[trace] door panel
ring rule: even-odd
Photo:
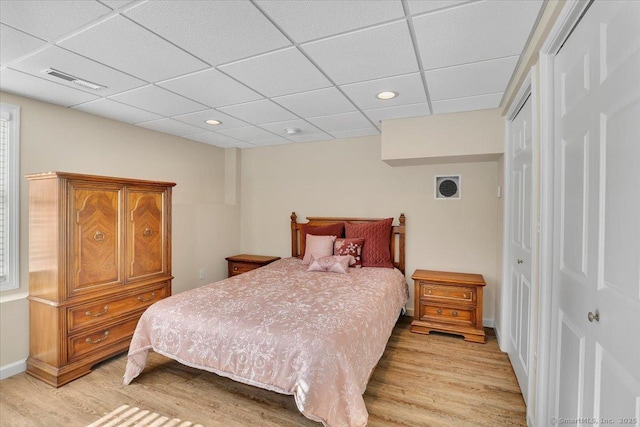
[[[595,417],[620,424],[620,419],[634,420],[625,424],[640,425],[640,341],[638,333],[640,329],[640,53],[640,2],[594,1],[555,58],[554,67],[556,93],[555,104],[555,202],[554,223],[561,228],[554,241],[554,253],[561,255],[553,267],[552,313],[559,313],[551,322],[557,326],[556,338],[551,341],[552,362],[550,372],[554,387],[550,394],[550,415],[573,418]]]
[[[95,290],[100,287],[106,287],[121,283],[122,262],[120,234],[121,206],[121,188],[106,185],[102,188],[83,188],[82,183],[74,182],[69,184],[70,199],[70,236],[68,241],[69,283],[69,296]]]
[[[165,248],[169,247],[166,241],[165,207],[166,199],[165,192],[156,190],[138,189],[127,189],[128,213],[128,236],[129,264],[127,270],[127,281],[137,280],[153,276],[167,274],[167,257]]]

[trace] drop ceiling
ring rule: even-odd
[[[220,147],[249,147],[317,141],[380,134],[382,120],[430,115],[498,107],[539,14],[543,1],[369,0],[137,1],[100,0],[70,1],[1,1],[0,6],[0,90],[9,92]],[[104,87],[98,91],[47,74],[49,68]],[[383,101],[375,95],[382,91],[397,91],[398,97]],[[204,123],[210,118],[222,122],[215,126]]]

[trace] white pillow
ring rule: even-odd
[[[309,265],[312,254],[317,259],[323,257],[333,255],[333,251],[334,241],[336,240],[336,236],[319,236],[307,234],[306,237],[306,241],[305,254],[303,260],[303,264]]]
[[[344,256],[336,256],[338,255],[322,257],[317,260],[314,255],[311,255],[311,260],[309,266],[308,271],[315,271],[339,273],[344,274],[348,273],[349,268],[349,264],[353,256],[348,255]]]

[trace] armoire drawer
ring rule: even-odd
[[[139,317],[135,317],[125,321],[110,325],[96,331],[82,333],[76,336],[68,338],[68,361],[71,362],[116,344],[125,340],[130,339],[138,323]]]
[[[71,307],[68,308],[68,332],[71,333],[81,329],[90,327],[109,320],[116,317],[136,311],[145,309],[152,304],[168,296],[168,287],[166,281],[153,288],[148,288],[134,294],[130,294],[123,296],[117,296],[97,302],[93,302]]]

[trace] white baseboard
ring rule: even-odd
[[[486,327],[495,329],[495,323],[494,319],[485,319],[487,318],[483,319],[483,326]]]
[[[3,380],[12,376],[20,373],[26,371],[26,358],[0,367],[0,380]]]

